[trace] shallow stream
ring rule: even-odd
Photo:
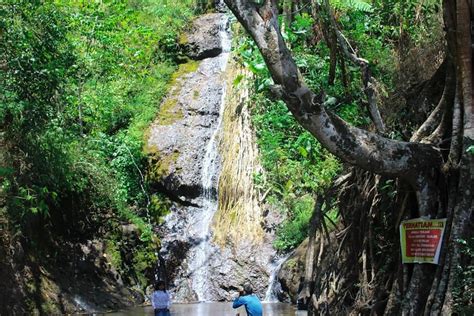
[[[213,302],[211,303],[183,304],[173,304],[170,309],[172,316],[235,316],[239,313],[242,316],[247,316],[244,308],[233,309],[231,302],[224,303],[218,302]],[[307,316],[307,311],[299,311],[292,305],[284,303],[263,303],[264,310],[263,315],[266,316]],[[132,316],[153,315],[153,311],[151,307],[136,307],[132,309],[124,311],[105,314],[97,314],[95,315],[112,316]]]

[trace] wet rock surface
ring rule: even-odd
[[[206,145],[209,141],[212,131],[211,127],[215,125],[219,116],[219,108],[224,92],[220,60],[210,59],[201,61],[196,71],[188,74],[178,79],[180,88],[174,91],[167,99],[174,99],[174,106],[172,110],[183,115],[166,124],[161,124],[158,120],[151,127],[147,146],[155,151],[159,159],[151,164],[160,164],[160,173],[157,180],[168,193],[180,199],[190,202],[202,193],[201,182],[203,158],[206,150]]]
[[[192,59],[199,60],[218,56],[222,51],[222,44],[219,37],[219,33],[223,25],[214,22],[221,19],[223,15],[222,13],[212,13],[201,16],[193,21],[192,25],[189,31],[184,34],[181,38],[181,45],[186,55]]]
[[[129,307],[143,302],[144,298],[140,291],[131,289],[122,282],[120,274],[114,269],[105,253],[105,243],[97,238],[79,243],[63,243],[58,241],[58,251],[53,254],[47,254],[40,260],[30,255],[26,256],[25,253],[33,253],[26,242],[15,242],[8,253],[4,251],[9,248],[0,243],[0,278],[2,286],[0,286],[0,315],[56,315],[65,314],[102,312]]]
[[[275,254],[271,246],[271,239],[259,245],[242,241],[237,244],[229,244],[222,246],[213,245],[211,253],[206,262],[208,271],[207,286],[208,291],[207,296],[209,301],[230,301],[235,297],[238,287],[245,283],[252,284],[254,291],[263,299],[268,288],[269,272],[269,261]],[[159,253],[165,258],[167,273],[174,293],[173,297],[179,302],[193,302],[199,300],[192,287],[193,271],[189,269],[190,256],[183,258],[183,249],[189,250],[203,241],[193,237],[190,231],[184,233],[174,225],[174,234],[167,228],[168,233],[164,239],[164,246]],[[167,227],[171,226],[171,222],[180,222],[177,226],[189,224],[190,218],[173,218],[169,217]]]
[[[217,204],[217,185],[219,172],[212,176],[209,192],[204,189],[203,178],[205,157],[209,143],[218,124],[222,110],[219,105],[224,101],[226,88],[225,65],[227,58],[222,55],[201,60],[196,70],[192,71],[177,79],[175,87],[168,97],[168,116],[173,120],[160,120],[159,116],[150,129],[147,146],[152,152],[151,167],[158,171],[154,178],[158,187],[163,188],[174,201],[171,212],[165,219],[165,223],[156,229],[162,243],[160,254],[162,261],[160,275],[166,277],[175,302],[191,302],[203,299],[198,294],[194,282],[205,273],[205,277],[202,285],[205,289],[205,300],[214,301],[230,301],[236,294],[237,288],[246,282],[251,282],[256,293],[263,299],[267,290],[270,271],[271,261],[275,254],[272,243],[276,220],[269,215],[259,224],[266,233],[263,240],[256,244],[248,241],[245,237],[238,241],[229,241],[218,246],[213,241],[213,232],[203,234],[203,231],[212,226],[212,215],[209,224],[205,224],[206,212],[210,202]],[[200,39],[197,51],[217,51],[216,46],[222,47],[219,31],[227,22],[222,21],[227,18],[222,14],[211,14],[201,18],[194,28],[200,28],[199,32],[206,35],[187,36],[191,39],[210,36],[214,39]],[[199,267],[193,262],[206,243],[206,259]],[[217,172],[221,166],[221,156],[217,156],[211,163]],[[200,54],[198,59],[205,58]],[[208,48],[200,47],[207,44]]]

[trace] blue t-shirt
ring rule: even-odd
[[[263,312],[262,305],[256,295],[252,294],[253,295],[249,295],[241,296],[235,299],[233,303],[233,308],[237,308],[243,305],[244,305],[248,316],[262,316]]]

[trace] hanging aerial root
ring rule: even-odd
[[[379,191],[387,179],[358,169],[353,169],[350,174],[345,177],[344,183],[334,195],[338,197],[338,205],[341,215],[335,231],[329,233],[329,241],[320,246],[319,252],[313,249],[314,256],[312,270],[313,274],[309,315],[334,314],[347,314],[351,310],[364,314],[377,311],[380,315],[389,300],[390,289],[397,278],[386,272],[391,271],[394,262],[384,260],[380,261],[380,256],[387,257],[380,253],[390,252],[393,248],[394,241],[398,236],[398,232],[394,232],[392,226],[380,228],[393,221],[385,218],[391,212],[386,209],[399,209],[394,204],[400,204],[401,200],[388,197],[385,192]],[[380,243],[381,237],[380,232],[381,228],[385,232],[389,232],[390,239],[384,236],[385,241],[382,249]],[[319,240],[326,235],[322,226]]]
[[[458,169],[459,164],[462,152],[462,127],[463,129],[462,110],[460,100],[460,89],[459,80],[456,83],[456,89],[454,98],[453,109],[453,116],[451,140],[449,153],[448,160],[443,169],[447,172],[451,169]]]
[[[432,143],[434,139],[439,139],[444,135],[438,135],[442,132],[445,133],[447,121],[450,116],[446,114],[447,110],[451,109],[447,106],[453,102],[454,94],[454,69],[450,62],[448,63],[444,88],[443,93],[437,105],[425,121],[412,136],[410,139],[411,142],[419,142],[430,135],[431,135],[430,140],[424,141],[428,143]],[[440,128],[441,125],[444,128]],[[437,74],[433,75],[436,76]],[[439,130],[436,132],[434,131]]]

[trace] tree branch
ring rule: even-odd
[[[351,126],[334,114],[325,110],[322,104],[321,97],[317,95],[306,86],[289,50],[286,46],[279,29],[275,6],[273,7],[274,13],[268,21],[264,21],[257,11],[257,7],[248,1],[244,0],[224,0],[239,21],[250,34],[259,48],[275,83],[280,85],[283,99],[292,113],[302,126],[320,141],[324,147],[344,161],[376,173],[400,177],[406,179],[418,190],[420,189],[421,178],[429,178],[432,168],[438,168],[442,161],[440,153],[432,145],[397,141]]]

